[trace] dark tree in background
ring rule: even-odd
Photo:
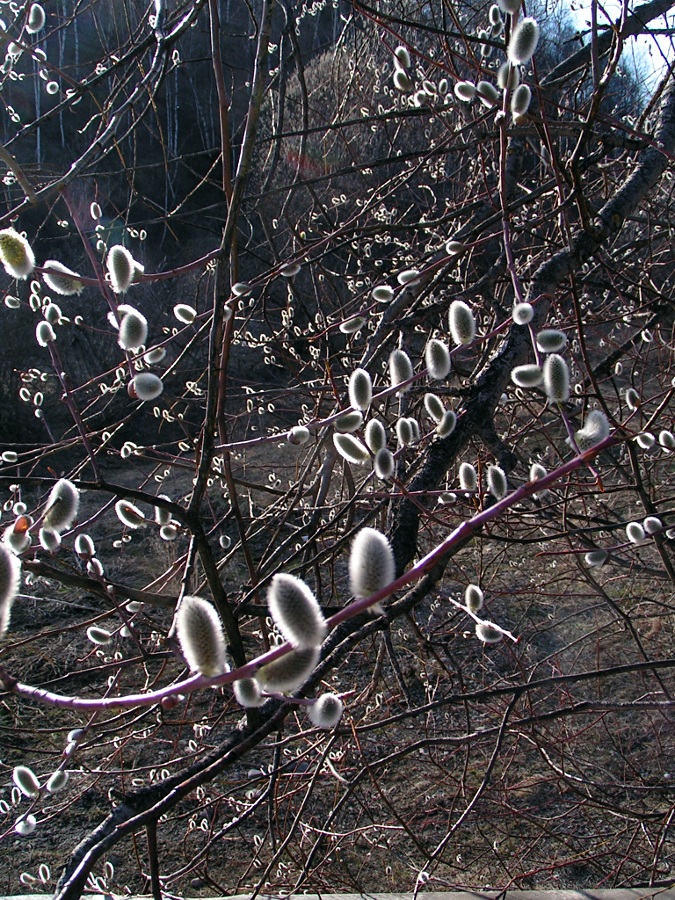
[[[675,84],[668,50],[671,0],[624,4],[614,20],[593,0],[581,33],[561,7],[404,2],[126,1],[2,3],[0,258],[5,268],[0,419],[3,535],[0,547],[0,885],[4,893],[50,886],[61,900],[89,891],[204,893],[658,885],[672,882],[675,521],[672,186],[675,148]],[[623,67],[634,37],[651,33],[657,72],[641,78]],[[291,659],[304,676],[281,678]]]

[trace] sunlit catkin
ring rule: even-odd
[[[60,532],[70,527],[78,514],[80,495],[74,484],[66,479],[61,479],[54,485],[47,501],[45,514],[43,518],[43,527]]]
[[[278,659],[263,666],[256,673],[255,678],[266,690],[285,693],[295,691],[305,683],[316,667],[320,654],[319,648],[313,647],[311,648],[293,650]]]
[[[529,388],[537,386],[543,382],[543,371],[537,364],[525,364],[520,366],[516,366],[511,372],[511,378],[514,383],[520,387]]]
[[[451,359],[449,351],[446,344],[436,339],[430,339],[427,343],[425,350],[425,361],[428,371],[429,377],[435,380],[441,380],[447,377],[450,371],[451,365]]]
[[[471,309],[464,301],[459,300],[455,300],[450,304],[449,317],[449,326],[452,338],[456,345],[467,345],[472,343],[476,335],[476,327],[474,315]]]
[[[464,597],[465,605],[469,611],[475,614],[483,607],[484,599],[484,595],[482,590],[478,585],[470,584],[466,587]]]
[[[136,529],[142,526],[146,521],[145,517],[142,511],[132,503],[124,498],[115,502],[115,511],[120,521],[127,527],[131,529]]]
[[[457,98],[465,102],[470,102],[476,97],[476,86],[472,82],[466,81],[460,81],[455,84],[454,88],[454,92]]]
[[[527,17],[521,20],[513,32],[508,46],[507,53],[509,61],[515,65],[524,65],[530,60],[536,49],[539,40],[540,30],[537,22],[532,17]]]
[[[366,598],[390,584],[395,579],[395,564],[392,548],[386,536],[374,528],[366,527],[360,530],[352,542],[349,560],[349,568],[350,588],[353,595],[358,598]]]
[[[476,471],[473,465],[467,462],[465,462],[460,465],[458,474],[460,485],[463,491],[475,492],[477,488],[477,476]]]
[[[148,324],[146,318],[137,309],[125,304],[118,307],[117,311],[120,318],[120,322],[118,340],[119,345],[123,350],[132,351],[137,350],[146,343],[148,332]]]
[[[370,405],[372,398],[372,382],[369,374],[364,368],[357,368],[352,373],[349,380],[349,398],[351,406],[362,411],[366,411]]]
[[[566,334],[558,329],[544,329],[536,335],[536,342],[540,351],[547,353],[557,352],[563,349],[567,342]]]
[[[635,522],[630,522],[626,527],[626,535],[629,542],[636,543],[641,542],[645,537],[645,532],[642,524]]]
[[[433,421],[437,423],[441,422],[446,411],[443,403],[439,397],[431,392],[424,395],[424,405],[428,415]]]
[[[340,415],[335,421],[334,426],[336,431],[340,433],[351,433],[359,429],[363,422],[363,414],[358,410],[353,410]]]
[[[497,82],[499,87],[503,90],[508,89],[513,92],[519,85],[520,81],[520,72],[518,67],[507,61],[500,66],[497,75]]]
[[[69,773],[61,769],[54,771],[47,781],[45,787],[48,792],[54,794],[62,790],[66,785],[69,779]]]
[[[57,260],[46,260],[43,265],[42,277],[47,286],[56,293],[63,296],[76,295],[81,293],[84,287],[79,275],[68,268]]]
[[[181,602],[176,614],[175,623],[178,638],[185,660],[192,671],[196,671],[207,677],[213,677],[223,674],[226,670],[226,656],[225,641],[219,616],[213,605],[203,598],[196,596],[185,596]]]
[[[379,419],[371,419],[366,426],[364,435],[366,444],[370,451],[375,454],[380,450],[386,447],[387,443],[387,434],[384,426]]]
[[[395,462],[393,454],[385,446],[376,452],[374,462],[374,469],[376,474],[379,479],[385,481],[389,479],[393,476],[395,468]]]
[[[320,646],[326,635],[326,623],[315,595],[301,579],[287,573],[278,573],[272,578],[267,595],[268,607],[273,620],[284,638],[296,647],[301,649]]]
[[[36,327],[36,340],[40,347],[47,347],[49,343],[56,341],[56,335],[52,326],[48,321],[44,320],[38,323]]]
[[[262,695],[259,683],[255,678],[243,678],[235,681],[232,686],[235,698],[240,705],[245,708],[254,708],[259,707],[266,701]]]
[[[40,788],[39,782],[36,776],[30,768],[22,765],[17,765],[13,770],[12,777],[15,784],[24,796],[31,798],[38,795]]]
[[[568,401],[570,386],[569,371],[566,362],[560,355],[554,353],[547,356],[543,366],[543,381],[545,392],[550,403],[562,403]]]
[[[598,409],[589,411],[583,423],[583,427],[575,433],[575,439],[580,449],[584,450],[594,446],[604,440],[609,436],[610,428],[608,420],[604,412]]]
[[[349,434],[333,434],[333,443],[338,453],[349,462],[356,465],[370,465],[370,455],[366,447],[360,441]]]
[[[9,275],[17,279],[25,279],[32,273],[35,267],[35,259],[33,251],[25,237],[12,228],[0,230],[0,260]]]
[[[446,438],[454,431],[457,421],[456,413],[452,410],[446,410],[436,428],[436,431],[440,438]]]
[[[112,289],[116,293],[125,293],[133,282],[134,274],[134,261],[129,251],[123,245],[114,245],[109,251],[107,256],[106,263]]]
[[[27,33],[34,34],[42,30],[46,22],[46,14],[44,9],[40,3],[32,3],[29,9],[28,17],[25,24],[25,29]]]
[[[394,349],[390,355],[389,360],[389,365],[390,383],[392,387],[396,387],[409,380],[413,375],[413,368],[410,359],[405,351],[398,349]],[[407,385],[400,389],[400,393],[406,392],[411,386]]]
[[[21,572],[20,567],[20,561],[10,549],[0,543],[0,638],[5,634],[9,625],[12,605],[19,589]]]
[[[410,419],[402,417],[397,420],[395,428],[399,446],[408,446],[413,443],[414,435]]]
[[[599,567],[605,564],[609,555],[605,550],[600,549],[596,549],[585,554],[584,559],[586,563],[589,567]]]
[[[127,389],[129,396],[133,399],[137,399],[143,401],[149,401],[157,398],[163,393],[164,387],[161,378],[153,373],[147,372],[141,372],[130,381]]]
[[[324,729],[330,729],[337,725],[341,718],[343,713],[343,702],[337,695],[330,693],[326,693],[317,698],[307,709],[307,713],[310,720],[315,726]]]
[[[521,84],[513,93],[511,99],[511,111],[513,115],[525,115],[529,108],[531,102],[532,96],[530,88],[525,84]]]
[[[487,482],[490,493],[498,500],[506,496],[508,489],[506,474],[500,466],[494,465],[489,465],[487,473]]]
[[[519,325],[525,325],[532,321],[534,313],[534,309],[531,304],[524,302],[513,305],[512,316],[514,322]]]
[[[475,632],[477,637],[481,642],[491,644],[500,642],[503,637],[503,632],[496,624],[483,620],[475,623]]]

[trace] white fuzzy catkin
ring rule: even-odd
[[[526,17],[521,20],[513,32],[508,46],[507,53],[509,61],[515,65],[523,65],[529,62],[535,51],[539,40],[540,30],[537,22],[532,17]]]
[[[20,562],[13,552],[0,543],[0,638],[4,635],[9,625],[12,605],[20,586]]]
[[[413,377],[413,368],[410,359],[405,351],[398,349],[394,349],[390,355],[389,362],[390,383],[392,387],[396,387]],[[399,391],[403,393],[410,389],[410,385],[407,385]]]
[[[414,439],[414,434],[410,419],[402,417],[397,420],[395,428],[399,446],[408,446],[412,444]]]
[[[355,316],[340,323],[339,330],[344,334],[352,334],[358,331],[364,324],[366,320],[361,316]]]
[[[360,428],[363,422],[363,416],[361,412],[357,410],[353,411],[347,412],[342,415],[335,421],[334,426],[339,433],[350,433],[355,431]]]
[[[110,279],[111,287],[115,293],[125,293],[133,282],[134,274],[134,261],[129,251],[123,245],[115,245],[109,249],[106,261],[106,264]]]
[[[352,373],[349,380],[349,397],[351,406],[359,410],[363,411],[367,410],[371,403],[372,399],[372,382],[369,374],[364,368],[357,368]]]
[[[477,476],[476,471],[473,465],[467,462],[465,462],[460,465],[458,474],[460,485],[463,491],[474,492],[477,488]]]
[[[127,527],[131,529],[136,529],[143,525],[146,521],[145,516],[141,510],[128,500],[122,499],[115,502],[115,511],[120,521]]]
[[[424,395],[424,406],[429,416],[434,422],[439,423],[441,422],[446,411],[443,403],[439,397],[431,392]]]
[[[196,309],[186,304],[176,304],[173,308],[174,317],[181,323],[188,325],[193,323],[197,315]]]
[[[476,97],[476,86],[472,82],[466,81],[460,81],[455,84],[454,88],[454,92],[457,98],[465,102],[470,102]]]
[[[464,597],[465,601],[465,605],[469,611],[475,614],[482,608],[484,600],[484,595],[482,590],[478,585],[470,584],[466,587]]]
[[[39,531],[39,538],[40,544],[44,550],[51,553],[55,553],[59,548],[61,544],[61,537],[59,533],[49,529],[41,528]]]
[[[371,295],[374,300],[379,303],[388,303],[394,298],[394,289],[387,285],[380,285],[373,288]]]
[[[60,532],[66,530],[74,521],[78,513],[80,496],[78,489],[68,479],[60,479],[53,487],[46,504],[46,512],[43,518],[43,527]]]
[[[526,114],[529,108],[531,102],[532,96],[530,88],[525,84],[520,84],[513,93],[511,99],[511,111],[514,116],[517,115],[521,116]]]
[[[103,646],[111,643],[112,639],[111,633],[105,629],[95,626],[90,626],[87,630],[86,634],[90,642],[98,646]]]
[[[454,300],[451,304],[449,311],[449,326],[452,338],[456,345],[467,345],[472,343],[476,335],[475,317],[471,309],[464,301],[458,300]]]
[[[401,92],[409,92],[412,88],[412,81],[403,69],[398,68],[394,70],[393,79],[394,86]]]
[[[655,444],[656,440],[654,435],[648,432],[644,432],[637,435],[635,439],[638,445],[642,449],[648,450],[652,448]]]
[[[343,702],[337,695],[330,693],[326,693],[317,698],[314,703],[307,707],[307,713],[310,720],[315,726],[324,729],[330,729],[336,726],[341,719],[343,712]]]
[[[665,453],[672,453],[675,449],[675,437],[671,431],[663,429],[659,434],[659,439],[658,437],[659,444]]]
[[[503,13],[508,14],[515,15],[520,9],[521,4],[521,0],[497,0],[497,4]]]
[[[545,392],[550,403],[562,403],[568,401],[570,388],[569,379],[569,371],[566,362],[560,355],[554,353],[547,356],[543,366],[543,381]]]
[[[27,836],[33,833],[37,826],[37,822],[36,817],[32,814],[28,814],[22,816],[17,819],[14,828],[15,832],[21,836]]]
[[[484,643],[497,643],[501,641],[503,637],[503,633],[501,629],[493,623],[483,620],[475,623],[475,633],[479,640]]]
[[[545,467],[539,463],[533,463],[530,468],[529,477],[530,481],[534,481],[539,480],[547,475],[547,471]]]
[[[42,30],[46,22],[46,14],[44,9],[40,3],[32,3],[29,9],[28,17],[25,26],[26,32],[30,34],[34,34]]]
[[[590,567],[600,567],[607,561],[609,554],[604,550],[600,549],[596,549],[585,554],[584,558],[586,563]]]
[[[188,595],[183,598],[177,611],[175,619],[176,630],[181,649],[188,665],[192,671],[196,671],[207,677],[214,677],[222,674],[227,670],[225,641],[219,616],[214,606],[202,597]]]
[[[320,646],[326,636],[327,626],[316,597],[309,587],[300,579],[287,573],[278,573],[272,578],[267,595],[268,607],[273,620],[284,638],[296,648],[301,649]]]
[[[44,320],[37,324],[36,329],[36,339],[40,347],[47,347],[48,344],[56,340],[56,335],[52,326],[48,321]]]
[[[394,55],[397,62],[401,66],[405,68],[409,68],[411,64],[410,54],[407,48],[402,45],[398,45],[394,51]]]
[[[496,465],[489,465],[487,473],[487,483],[490,492],[498,501],[505,497],[508,491],[508,485],[506,475],[502,468]]]
[[[89,559],[94,556],[96,552],[94,543],[91,537],[87,534],[81,533],[75,538],[74,548],[77,555],[84,559]]]
[[[394,473],[395,465],[394,455],[386,448],[384,447],[376,452],[374,462],[374,469],[376,474],[379,479],[385,481],[391,478]]]
[[[30,768],[22,765],[17,765],[13,770],[12,777],[15,784],[24,796],[31,798],[38,795],[40,788],[39,782],[36,776]]]
[[[76,295],[81,293],[84,286],[79,275],[68,268],[57,260],[46,260],[43,265],[42,277],[47,286],[56,293],[63,296]]]
[[[118,307],[117,311],[120,316],[120,323],[118,337],[118,344],[123,350],[132,351],[137,350],[146,343],[148,332],[148,326],[147,319],[139,311],[132,307],[126,304]]]
[[[500,94],[497,88],[490,82],[482,80],[477,83],[476,88],[477,93],[482,104],[488,108],[492,108],[500,103]]]
[[[525,364],[515,367],[511,372],[511,378],[514,383],[520,387],[527,388],[538,386],[543,380],[543,373],[541,368],[535,364]]]
[[[580,449],[584,450],[596,445],[609,436],[610,428],[606,415],[600,410],[590,410],[583,423],[583,427],[575,433],[575,439]]]
[[[290,444],[298,446],[307,443],[310,437],[310,432],[307,427],[300,425],[296,425],[290,429],[287,435],[287,439]]]
[[[144,354],[143,358],[146,363],[150,365],[156,365],[164,359],[166,355],[166,349],[163,347],[157,347],[150,350]]]
[[[625,393],[625,399],[628,406],[632,411],[636,411],[640,405],[640,398],[638,392],[633,388],[628,388]]]
[[[240,705],[245,708],[254,708],[259,707],[266,701],[262,695],[258,681],[254,678],[243,678],[235,681],[232,686],[235,698]]]
[[[312,648],[293,650],[276,660],[261,667],[255,675],[256,679],[266,690],[286,693],[294,691],[301,687],[311,675],[319,660],[320,652],[318,648]]]
[[[645,532],[642,524],[635,522],[630,522],[626,527],[626,535],[629,541],[633,543],[638,543],[645,539]]]
[[[153,373],[147,372],[141,372],[134,377],[129,383],[128,388],[128,392],[131,397],[142,401],[150,401],[157,398],[163,393],[164,387],[161,378]]]
[[[512,312],[512,317],[514,322],[519,325],[525,325],[531,323],[534,313],[534,309],[532,305],[525,302],[514,304]]]
[[[366,526],[359,531],[352,542],[349,560],[349,570],[350,588],[353,595],[358,598],[366,598],[390,584],[395,579],[395,565],[393,551],[387,537],[376,529]]]
[[[366,444],[370,451],[375,454],[380,450],[386,447],[387,443],[387,435],[385,427],[379,419],[371,419],[366,426],[364,435]]]
[[[643,527],[646,534],[650,535],[660,533],[663,529],[663,523],[657,516],[648,516],[643,521]]]
[[[333,440],[334,446],[340,455],[349,462],[356,465],[370,465],[370,455],[366,447],[360,441],[349,434],[333,434]]]
[[[62,790],[66,785],[69,779],[69,773],[61,769],[54,771],[47,781],[45,787],[48,792],[53,794]]]
[[[0,260],[9,275],[17,279],[25,279],[32,273],[35,267],[35,258],[32,248],[24,236],[12,228],[0,230]]]
[[[428,371],[429,377],[435,380],[441,380],[447,377],[450,371],[451,365],[451,357],[447,345],[439,340],[435,339],[430,339],[427,343],[425,350],[425,361]]]
[[[440,438],[444,438],[448,437],[454,431],[457,420],[456,413],[452,410],[445,410],[443,417],[436,427],[436,431]]]
[[[503,90],[509,89],[513,91],[519,86],[520,80],[520,72],[518,67],[513,65],[507,61],[500,66],[497,75],[497,82],[499,87]]]
[[[558,352],[564,348],[567,342],[566,334],[558,329],[544,329],[536,335],[536,342],[538,347],[541,352],[548,353]]]

